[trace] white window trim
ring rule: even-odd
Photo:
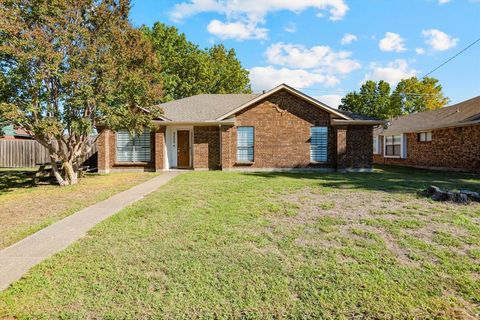
[[[313,126],[310,128],[319,127],[326,128],[327,139],[326,152],[326,160],[322,161],[317,161],[312,159],[311,153],[312,149],[312,145],[311,142],[310,143],[310,163],[313,164],[324,164],[328,163],[329,159],[329,144],[328,146],[329,140],[329,136],[330,134],[328,126],[322,126],[318,125],[320,126]],[[310,141],[311,141],[312,137],[311,132],[310,130]]]
[[[236,163],[239,164],[253,164],[255,161],[255,130],[255,126],[238,126],[237,128],[236,155]],[[240,160],[238,156],[238,147],[239,149],[238,140],[238,128],[242,128],[243,127],[252,128],[253,132],[252,131],[253,137],[253,147],[252,145],[253,151],[253,159],[251,160]]]
[[[373,139],[373,143],[374,147],[373,150],[373,154],[377,155],[381,154],[380,149],[381,149],[380,147],[380,143],[379,143],[380,141],[379,136],[374,136]]]
[[[149,140],[150,144],[149,151],[150,149],[150,159],[148,160],[133,161],[121,160],[119,158],[119,150],[118,146],[119,136],[121,134],[131,134],[126,130],[122,130],[115,132],[115,164],[119,164],[119,165],[132,163],[134,164],[138,163],[139,164],[150,163],[154,161],[154,160],[152,156],[152,148],[151,144],[152,142],[151,131],[146,129],[145,128],[143,133],[148,133],[150,136]],[[135,147],[134,149],[133,147],[132,152],[132,153],[136,151]],[[137,133],[134,134],[137,135]]]
[[[432,131],[422,131],[417,133],[417,138],[418,142],[431,142],[433,138]],[[421,137],[423,133],[425,136],[425,140],[421,140]]]
[[[407,153],[406,143],[405,134],[400,134],[400,140],[401,152],[400,156],[390,156],[386,154],[386,146],[387,148],[386,141],[386,137],[389,136],[399,136],[397,135],[389,135],[383,136],[383,154],[384,158],[391,158],[402,159],[406,159]]]

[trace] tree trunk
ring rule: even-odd
[[[65,178],[68,182],[69,185],[77,184],[78,182],[78,172],[72,162],[63,162],[63,167],[65,174]]]
[[[64,180],[60,172],[57,165],[56,160],[53,156],[50,156],[50,158],[52,169],[53,174],[60,186],[64,186],[68,185],[67,181]]]

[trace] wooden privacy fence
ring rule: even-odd
[[[49,163],[50,161],[49,153],[47,149],[35,140],[0,140],[0,167],[7,167],[11,168],[20,167],[35,167],[39,163]],[[87,159],[95,153],[97,152],[96,143],[87,156]]]

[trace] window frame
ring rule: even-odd
[[[380,154],[380,136],[374,136],[373,139],[373,154],[377,155]]]
[[[384,136],[384,144],[383,149],[385,159],[386,158],[404,158],[404,141],[403,134],[400,134],[396,135],[388,135]],[[389,146],[390,147],[393,146],[394,155],[388,155],[387,151]],[[395,154],[395,146],[398,146],[400,149],[399,155]],[[399,137],[399,142],[395,144],[395,137]],[[387,142],[389,141],[388,137],[392,139],[392,143]]]
[[[115,163],[119,164],[134,163],[150,163],[153,161],[152,156],[152,132],[145,128],[141,134],[136,133],[132,136],[127,130],[120,130],[115,133]],[[120,146],[119,143],[122,139],[121,135],[128,135],[129,139],[128,143],[133,143],[131,150],[131,155],[122,157],[120,153],[125,152],[121,150],[127,146]],[[127,152],[130,150],[126,150]]]
[[[310,163],[316,164],[327,163],[328,163],[329,151],[329,130],[328,126],[317,126],[319,125],[310,127]],[[325,136],[321,138],[320,143],[316,144],[313,144],[313,134],[312,130],[316,129],[314,128],[318,128],[325,129],[325,132],[320,133]],[[320,153],[321,159],[317,158],[315,158],[314,153],[319,151],[313,151],[316,149],[323,148],[324,146],[324,151],[321,150]]]
[[[431,142],[432,140],[432,131],[426,131],[422,132],[418,132],[417,135],[417,141],[420,142]]]
[[[243,164],[250,164],[254,163],[255,159],[255,127],[253,126],[238,126],[237,129],[236,153],[236,163]],[[239,144],[240,141],[239,136],[242,130],[244,130],[245,129],[251,129],[251,141],[249,137],[247,136],[246,146],[242,145]],[[246,150],[246,153],[247,159],[241,159],[240,154],[241,149],[242,151]]]

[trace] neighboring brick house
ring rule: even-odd
[[[165,103],[160,105],[164,112],[163,118],[154,120],[157,128],[154,132],[145,132],[132,138],[127,132],[113,132],[107,129],[101,130],[98,140],[98,164],[100,173],[113,170],[132,169],[160,171],[181,168],[200,170],[216,169],[229,170],[289,170],[293,169],[314,170],[371,170],[373,158],[372,142],[373,134],[373,126],[385,123],[375,119],[338,111],[286,85],[282,85],[262,94],[204,94]]]
[[[450,169],[466,171],[480,171],[480,96],[457,104],[432,111],[423,112],[404,116],[394,119],[386,128],[380,127],[374,129],[374,162],[380,164],[388,164],[437,169]]]

